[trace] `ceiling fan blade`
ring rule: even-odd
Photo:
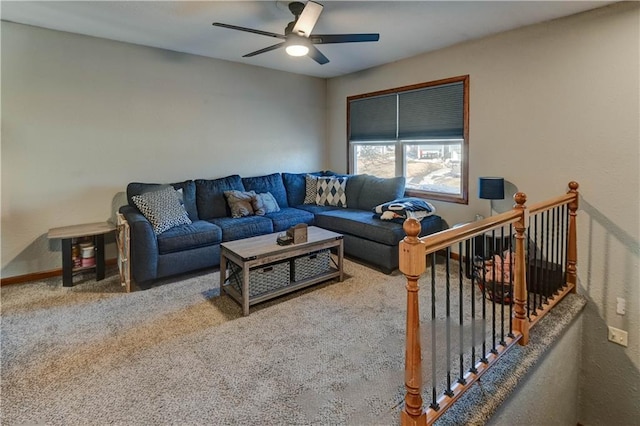
[[[329,62],[329,59],[323,54],[314,46],[310,44],[309,49],[308,56],[309,56],[314,60],[321,65],[325,64]]]
[[[243,55],[243,57],[251,57],[256,55],[274,50],[283,46],[285,42],[282,42],[256,51]]]
[[[341,34],[319,35],[313,35],[310,37],[310,41],[315,44],[345,43],[362,42],[373,42],[378,41],[380,37],[378,33],[364,33],[362,34]]]
[[[261,35],[278,38],[285,39],[286,36],[275,33],[258,30],[253,29],[249,28],[226,24],[222,23],[215,22],[211,25],[225,28],[242,31]]]
[[[292,30],[293,33],[304,36],[305,37],[309,37],[323,9],[323,5],[312,1],[308,1],[297,20]]]

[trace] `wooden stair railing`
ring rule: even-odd
[[[420,223],[414,219],[406,219],[403,228],[407,235],[400,243],[399,251],[400,263],[400,271],[406,276],[407,302],[405,364],[405,389],[404,407],[401,413],[401,424],[419,426],[433,424],[499,357],[517,341],[521,346],[529,343],[529,328],[569,291],[575,292],[577,279],[576,214],[578,206],[578,183],[570,181],[568,194],[536,204],[530,208],[525,207],[526,196],[523,192],[514,195],[515,206],[513,210],[475,222],[420,238],[418,236],[421,229]],[[422,394],[422,361],[419,304],[419,278],[426,270],[426,257],[431,254],[506,225],[515,225],[515,248],[514,305],[512,323],[513,335],[502,350],[494,356],[476,372],[467,374],[465,385],[455,385],[453,395],[439,398],[437,410],[430,408],[424,409]],[[532,320],[528,318],[526,309],[528,295],[526,279],[527,266],[525,244],[529,215],[536,214],[565,204],[569,206],[569,226],[567,232],[566,285],[564,293]]]

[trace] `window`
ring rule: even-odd
[[[406,176],[406,194],[446,201],[468,203],[468,85],[469,75],[355,96],[347,98],[347,118],[350,173],[367,173],[382,177]]]

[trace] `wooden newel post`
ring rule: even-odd
[[[514,199],[516,204],[513,209],[520,210],[521,214],[519,219],[515,226],[516,233],[515,238],[515,271],[514,294],[514,316],[512,326],[513,329],[521,333],[522,337],[519,341],[519,345],[527,345],[529,341],[529,321],[527,317],[526,309],[528,294],[527,290],[526,275],[525,233],[529,220],[529,211],[525,205],[526,201],[526,194],[519,192],[514,195]]]
[[[578,190],[579,186],[578,182],[573,181],[568,184],[569,189],[568,193],[574,194],[574,200],[569,203],[569,220],[568,235],[567,258],[567,283],[573,285],[572,292],[575,293],[577,288],[577,214],[579,199],[579,194]]]
[[[413,426],[426,425],[426,414],[423,409],[423,401],[421,395],[422,381],[420,329],[419,302],[418,294],[419,290],[418,280],[426,269],[426,258],[424,244],[418,237],[421,230],[420,222],[415,219],[411,218],[404,222],[403,228],[407,236],[400,242],[399,253],[399,269],[407,279],[407,311],[406,334],[405,367],[405,386],[406,390],[404,407],[401,413],[401,422],[403,426]]]

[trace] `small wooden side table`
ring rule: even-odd
[[[63,287],[73,287],[73,272],[95,268],[97,281],[104,279],[105,271],[104,235],[116,230],[116,226],[108,222],[100,222],[96,223],[76,225],[49,229],[48,233],[48,239],[62,239],[62,255]],[[72,258],[72,238],[87,237],[90,236],[95,236],[95,248],[96,266],[74,268]]]

